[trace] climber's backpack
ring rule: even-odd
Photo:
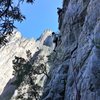
[[[58,36],[57,33],[53,40],[54,43],[58,41]]]

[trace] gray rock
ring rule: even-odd
[[[62,43],[57,48],[57,52],[55,56],[54,54],[55,61],[52,65],[52,70],[50,70],[51,78],[45,85],[43,96],[43,98],[45,98],[44,94],[46,93],[45,88],[49,87],[48,88],[48,94],[52,92],[50,91],[53,90],[53,93],[52,100],[56,100],[56,95],[58,95],[58,100],[98,100],[100,99],[100,52],[100,7],[99,9],[100,4],[99,0],[64,0],[63,2],[63,6],[62,8],[64,11],[60,17],[59,18],[59,28],[61,33],[62,39]],[[64,74],[66,76],[65,81],[65,87],[63,84],[62,78]],[[74,49],[74,44],[76,43],[77,44]],[[67,70],[65,66],[67,66],[68,65],[69,66]],[[63,95],[60,95],[60,92],[62,91]],[[67,62],[64,66],[63,65],[64,62]],[[60,97],[60,96],[64,98],[62,99]],[[46,96],[47,98],[47,93]]]
[[[32,52],[33,56],[36,56],[33,58],[38,60],[39,56],[44,56],[44,60],[37,63],[35,62],[34,66],[38,65],[42,62],[47,63],[47,69],[48,77],[43,77],[46,75],[39,75],[35,76],[37,77],[36,83],[40,85],[42,88],[42,90],[38,92],[40,92],[40,100],[100,100],[100,1],[98,0],[63,0],[62,10],[63,10],[62,14],[59,17],[58,22],[59,20],[59,25],[60,33],[62,41],[56,48],[56,52],[52,52],[53,49],[51,45],[52,45],[50,37],[51,31],[45,31],[44,33],[37,41],[33,40],[33,41],[22,38],[19,34],[17,37],[13,38],[9,38],[9,42],[7,46],[1,48],[0,51],[0,61],[2,60],[2,62],[0,62],[0,69],[1,74],[0,79],[0,92],[2,92],[4,87],[12,76],[12,67],[11,62],[15,55],[22,56],[20,57],[25,57],[25,51],[29,48]],[[12,100],[16,100],[16,98],[14,98],[19,96],[18,91],[21,90],[20,96],[21,95],[23,95],[24,99],[28,100],[28,96],[29,97],[27,92],[30,86],[24,83],[29,80],[28,79],[28,74],[25,79],[14,93]],[[14,51],[13,48],[17,48]],[[38,50],[42,50],[39,53]],[[9,65],[9,68],[5,67]],[[33,100],[36,98],[32,97]],[[11,45],[12,43],[13,47],[9,45]]]

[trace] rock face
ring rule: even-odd
[[[44,92],[42,97],[41,100],[100,100],[100,1],[98,0],[63,0],[63,6],[61,11],[59,14],[59,27],[62,40],[62,42],[56,49],[56,53],[54,53],[50,56],[51,62],[53,64],[49,73],[51,77],[51,78],[47,80],[44,86]]]
[[[47,46],[51,46],[52,48],[52,35],[51,37],[52,33],[51,35],[52,31],[50,29],[46,29],[48,30],[45,30],[41,36],[40,36],[38,40],[37,38],[37,42],[39,40],[41,43]]]
[[[18,32],[13,32],[16,34],[14,34],[10,37],[8,37],[9,43],[5,46],[3,46],[0,50],[0,62],[1,60],[0,65],[0,74],[1,72],[0,79],[0,94],[2,93],[3,89],[9,80],[9,79],[13,77],[12,74],[13,71],[12,66],[12,60],[13,60],[15,55],[18,56],[25,57],[26,55],[26,50],[29,49],[34,48],[35,40],[28,40],[22,37],[20,33]],[[36,49],[35,47],[34,52]],[[30,46],[31,45],[33,46]]]
[[[45,61],[39,61],[42,62],[46,62],[47,58],[46,57],[52,50],[53,49],[44,45],[43,44],[46,36],[46,39],[50,34],[50,32],[52,32],[47,30],[43,35],[41,39],[40,37],[40,40],[36,41],[33,39],[30,40],[23,38],[19,32],[15,30],[12,35],[13,36],[8,36],[7,38],[9,42],[8,42],[6,46],[4,46],[1,48],[0,49],[0,62],[1,60],[0,65],[0,100],[10,100],[11,96],[12,98],[12,100],[15,100],[15,96],[16,98],[18,94],[17,92],[18,87],[17,86],[12,84],[16,79],[12,74],[13,74],[13,67],[12,60],[14,60],[15,56],[25,58],[23,59],[27,59],[26,53],[27,49],[28,51],[29,49],[32,54],[34,58],[34,56],[36,57],[43,56],[44,60]],[[36,81],[36,83],[42,82],[41,83],[40,85],[43,87],[43,82],[45,78],[43,73],[42,75],[36,76],[39,78]],[[22,85],[24,86],[19,86],[19,88],[21,87],[23,91],[23,87],[27,84]],[[36,52],[40,51],[41,50],[41,52],[39,52],[36,56]],[[49,68],[48,66],[47,70],[47,72]],[[27,85],[26,87],[28,87]],[[14,93],[14,97],[13,95]],[[27,89],[26,90],[27,92]]]
[[[16,40],[16,35],[12,38],[8,38],[10,39],[8,45],[0,49],[0,61],[0,73],[2,73],[0,76],[0,93],[2,93],[0,97],[0,100],[36,100],[34,99],[41,100],[100,100],[100,1],[98,0],[63,0],[63,3],[62,8],[59,13],[59,19],[58,19],[61,38],[62,42],[57,46],[56,51],[57,52],[52,52],[52,42],[50,38],[52,32],[50,31],[46,34],[42,35],[37,41],[33,40],[28,40],[23,38],[19,35],[17,35],[17,39]],[[31,60],[31,62],[34,67],[42,65],[40,64],[42,63],[46,63],[47,73],[40,75],[36,75],[37,79],[35,82],[36,83],[42,87],[42,89],[39,93],[40,98],[34,98],[34,94],[33,96],[34,91],[31,91],[31,95],[29,95],[30,91],[28,90],[34,89],[31,84],[31,89],[29,84],[33,82],[30,81],[28,84],[26,84],[29,79],[29,75],[24,76],[26,77],[22,82],[19,87],[16,87],[16,85],[12,85],[11,82],[17,79],[12,78],[12,67],[11,63],[14,58],[15,55],[23,57],[27,59],[25,55],[26,50],[30,50],[32,52],[33,58],[31,58],[37,61],[33,62]],[[39,60],[42,55],[43,59]],[[31,96],[31,99],[28,98]],[[11,90],[13,91],[8,91]]]

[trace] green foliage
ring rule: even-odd
[[[6,36],[0,36],[0,49],[4,44],[5,46],[8,41],[6,38]]]
[[[21,83],[25,74],[27,74],[30,69],[31,66],[28,62],[27,64],[25,59],[21,57],[16,57],[16,55],[14,60],[13,61],[13,65],[14,63],[13,67],[14,71],[13,70],[13,75],[16,76],[17,80],[16,82],[19,84]]]
[[[38,53],[37,58],[35,54],[34,53],[35,57],[35,60],[33,55],[33,57],[32,58],[32,54],[29,49],[28,51],[27,49],[26,53],[27,59],[25,59],[21,57],[16,57],[15,55],[15,59],[11,62],[13,62],[13,70],[14,68],[13,74],[16,78],[16,80],[15,84],[22,87],[24,83],[25,84],[28,84],[29,86],[28,91],[27,89],[28,96],[28,100],[32,100],[34,98],[37,100],[39,99],[40,95],[39,93],[41,92],[41,86],[40,86],[36,83],[35,83],[37,79],[37,77],[35,76],[43,74],[47,76],[47,78],[49,78],[46,67],[46,63],[44,61],[44,56],[40,56]],[[20,98],[22,100],[24,100],[23,95],[25,94],[21,94],[21,89],[19,89],[19,92],[17,97],[15,98],[19,99]]]
[[[6,37],[5,39],[5,37],[7,34],[11,34],[14,28],[16,28],[14,25],[15,20],[16,21],[21,22],[25,19],[25,17],[21,12],[20,5],[24,2],[28,3],[32,3],[36,0],[15,0],[17,1],[11,0],[0,0],[0,46],[6,45],[4,44],[8,41],[7,40],[5,42]],[[4,40],[4,43],[1,42],[3,42]]]
[[[26,53],[28,59],[31,59],[33,57],[31,55],[33,54],[29,51],[31,50],[27,50]]]

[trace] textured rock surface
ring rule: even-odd
[[[22,37],[20,33],[19,32],[15,32],[17,33],[15,34],[10,38],[9,39],[9,43],[5,46],[0,49],[0,62],[1,60],[0,65],[0,74],[1,72],[0,77],[0,95],[1,93],[3,90],[3,89],[9,80],[9,79],[13,77],[12,74],[13,71],[12,66],[12,60],[13,60],[15,55],[18,56],[27,58],[25,57],[26,55],[26,50],[34,48],[34,52],[33,53],[36,51],[35,42],[35,40],[28,40]]]
[[[56,50],[57,52],[52,54],[50,57],[52,65],[50,73],[51,79],[52,80],[47,79],[47,81],[44,86],[44,91],[43,95],[41,99],[44,100],[100,100],[100,1],[98,0],[63,0],[63,4],[62,11],[59,17],[59,28],[61,32],[62,43],[58,46]]]
[[[16,85],[12,85],[12,81],[13,82],[16,80],[14,76],[12,75],[13,71],[12,65],[13,67],[12,60],[13,60],[15,56],[22,57],[26,59],[27,59],[26,55],[26,51],[29,50],[30,50],[33,56],[34,56],[34,54],[39,50],[43,50],[37,55],[35,55],[35,57],[41,55],[45,56],[44,57],[44,62],[45,62],[47,58],[45,57],[53,50],[48,47],[42,45],[44,44],[40,42],[45,40],[44,39],[44,38],[49,36],[51,31],[46,31],[42,36],[42,38],[36,42],[34,39],[29,40],[22,37],[20,32],[19,34],[19,32],[15,30],[13,35],[9,37],[9,36],[7,37],[9,41],[6,46],[3,46],[0,50],[0,77],[0,100],[9,100],[14,93],[15,98],[18,95],[18,94],[16,95],[17,92],[16,87],[17,89]],[[43,78],[42,81],[41,78],[45,76],[43,75],[37,76],[38,78],[37,83],[39,83],[40,81],[41,80],[41,86],[43,86]],[[22,88],[26,85],[24,83],[24,86]],[[14,100],[14,98],[12,99],[13,100]]]
[[[14,80],[8,80],[12,77],[12,73],[11,62],[15,54],[19,56],[23,56],[25,57],[24,51],[25,51],[30,48],[30,49],[34,55],[38,50],[38,49],[42,49],[42,52],[37,55],[36,58],[40,55],[44,55],[44,62],[47,61],[47,55],[48,57],[49,63],[47,63],[47,68],[49,72],[48,75],[50,77],[45,80],[45,76],[44,78],[42,78],[45,82],[41,80],[42,74],[41,76],[36,76],[39,78],[36,82],[42,86],[43,86],[43,95],[41,96],[41,100],[100,100],[100,1],[98,0],[63,0],[63,4],[62,11],[59,16],[59,26],[62,43],[56,48],[56,52],[52,52],[51,43],[47,36],[50,36],[51,32],[49,30],[48,35],[44,35],[39,38],[36,43],[34,40],[30,41],[23,38],[19,35],[16,36],[22,38],[20,39],[12,38],[11,42],[10,41],[8,45],[0,49],[0,61],[2,60],[0,67],[0,73],[1,71],[0,80],[0,92],[2,92],[6,84],[9,86],[10,82]],[[12,100],[22,100],[21,98],[17,99],[15,98],[20,95],[18,94],[23,95],[24,100],[28,100],[28,96],[27,91],[29,85],[25,84],[25,82],[29,79],[25,79],[22,83],[18,88],[17,90],[16,87],[11,87],[12,85],[7,89],[13,89],[12,91],[16,90],[13,96],[12,95]],[[9,100],[9,91],[5,93],[5,89],[1,96],[2,98],[1,100],[5,100]],[[13,46],[14,47],[9,47],[12,42]],[[45,46],[41,45],[44,44],[50,46],[50,47]],[[21,93],[18,93],[18,90],[21,90]],[[5,99],[4,98],[5,96],[7,98]],[[8,67],[9,64],[9,69]]]

